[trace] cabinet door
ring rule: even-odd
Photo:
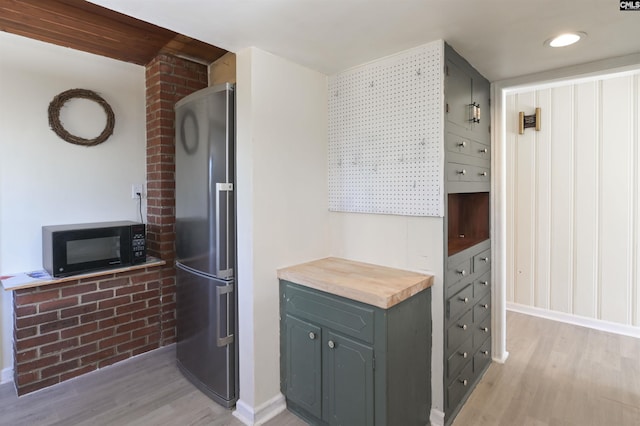
[[[331,425],[353,426],[374,424],[374,396],[373,353],[372,348],[330,331],[326,331],[323,341],[323,362],[325,386],[325,412],[323,417]]]
[[[471,124],[470,106],[472,102],[472,78],[461,67],[450,61],[446,61],[447,70],[445,80],[445,97],[447,105],[447,111],[446,116],[449,123],[455,124],[464,129],[469,129]]]
[[[482,142],[486,143],[490,142],[489,126],[490,120],[490,107],[489,103],[490,93],[490,83],[478,76],[473,79],[472,86],[472,102],[475,102],[480,108],[480,121],[472,123],[472,132],[477,135],[476,139]]]
[[[322,362],[321,358],[322,346],[321,328],[292,316],[286,315],[286,383],[285,392],[287,398],[312,414],[320,418],[322,414]]]

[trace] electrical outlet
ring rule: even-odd
[[[141,198],[144,198],[143,188],[143,184],[139,183],[137,184],[132,184],[131,187],[131,198],[133,199],[137,199],[139,198],[138,193],[139,193]]]

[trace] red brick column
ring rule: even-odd
[[[149,254],[158,257],[167,262],[167,266],[161,270],[161,313],[162,329],[161,344],[166,345],[175,342],[175,271],[173,264],[175,259],[175,126],[174,106],[177,101],[197,90],[207,87],[208,76],[206,66],[167,55],[159,55],[146,66],[147,161],[147,245]]]

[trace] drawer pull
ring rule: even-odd
[[[488,309],[489,308],[489,304],[481,304],[480,306],[485,309]]]
[[[481,353],[482,355],[487,356],[489,355],[489,351],[485,350],[486,351],[481,351]]]
[[[316,334],[313,332],[309,332],[309,335],[308,335],[311,340],[314,340],[316,338]]]
[[[469,298],[467,297],[460,297],[459,300],[460,301],[466,304],[467,303],[469,302]]]
[[[482,149],[481,150],[480,148],[479,153],[483,153],[484,154],[488,153],[488,149],[486,148]]]
[[[487,172],[485,171],[483,172],[478,173],[479,177],[480,176],[486,177],[487,176]]]
[[[468,353],[466,352],[462,352],[460,353],[459,354],[459,355],[466,359],[468,357]]]
[[[487,281],[481,281],[480,283],[484,286],[488,286],[489,284],[489,282]]]
[[[460,147],[466,147],[466,141],[462,141],[458,143],[457,146]]]
[[[331,340],[329,340],[328,343],[328,347],[332,349],[336,348],[335,347],[335,343]]]
[[[486,333],[488,333],[489,329],[488,327],[481,327],[480,330]]]
[[[460,379],[459,381],[465,388],[468,384],[468,380],[466,379]]]
[[[468,328],[466,324],[461,324],[463,325],[458,324],[458,327],[464,330],[468,330],[466,329]]]
[[[467,273],[465,269],[461,269],[463,270],[459,270],[455,271],[460,275],[463,276],[463,277],[467,275]]]
[[[489,259],[488,257],[484,257],[484,258],[479,259],[486,263],[488,263]]]
[[[456,170],[456,173],[460,175],[466,175],[467,172],[466,169],[461,169],[463,170]]]

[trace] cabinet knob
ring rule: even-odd
[[[488,149],[486,148],[482,149],[481,150],[480,148],[479,153],[488,153]]]
[[[481,258],[482,261],[486,263],[488,263],[489,259],[488,257],[483,257],[485,258]]]
[[[468,384],[468,380],[466,379],[460,379],[459,381],[462,385],[466,387]]]
[[[480,283],[484,286],[488,286],[489,284],[489,282],[487,281],[483,281]]]
[[[486,351],[481,351],[481,352],[484,356],[488,356],[489,355],[489,351],[485,350]]]
[[[486,333],[490,330],[489,329],[488,327],[481,327],[483,328],[479,328],[484,332]]]
[[[466,147],[466,141],[462,141],[458,143],[457,146],[460,147]]]
[[[480,176],[486,177],[487,176],[487,172],[486,171],[484,172],[480,172],[479,175]]]
[[[309,332],[309,337],[312,341],[313,340],[316,338],[316,334],[313,332]]]
[[[464,303],[466,303],[464,304],[468,303],[469,299],[468,297],[460,297],[459,300]]]
[[[465,269],[461,269],[463,270],[457,270],[457,273],[464,277],[464,275],[465,277],[467,273]]]
[[[468,357],[468,353],[467,352],[464,352],[460,353],[460,355],[461,356],[466,359]]]
[[[329,340],[328,343],[328,347],[332,349],[335,348],[335,343],[331,340]]]
[[[465,324],[460,325],[459,323],[458,327],[464,330],[467,330],[467,325]]]
[[[489,304],[482,304],[481,306],[485,309],[488,309],[489,308]]]
[[[466,175],[467,172],[466,169],[461,169],[463,170],[457,170],[456,173],[460,175]]]

